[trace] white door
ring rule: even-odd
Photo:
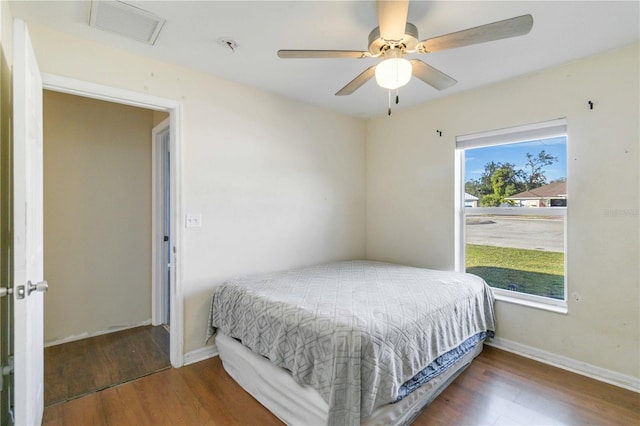
[[[43,413],[43,386],[44,382],[43,365],[43,292],[47,288],[43,278],[43,152],[42,119],[42,82],[26,25],[22,20],[14,20],[13,93],[13,122],[14,222],[13,226],[14,280],[14,390],[13,411],[16,425],[40,425]]]

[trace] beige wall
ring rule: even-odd
[[[151,130],[153,126],[153,111],[54,92],[44,91],[44,272],[50,286],[45,302],[45,343],[99,333],[107,330],[138,325],[151,320]]]
[[[640,375],[639,188],[639,116],[639,49],[637,45],[567,64],[563,66],[443,99],[386,117],[369,121],[367,127],[367,257],[439,269],[454,269],[454,156],[455,136],[566,117],[568,121],[568,187],[569,201],[567,243],[569,314],[563,315],[502,302],[497,302],[498,337],[553,354],[638,379]],[[594,101],[594,110],[589,110],[588,101]],[[439,138],[436,130],[444,132]]]
[[[7,46],[12,44],[11,29],[12,25],[10,12],[6,1],[1,1],[0,6],[0,231],[1,235],[0,258],[0,281],[3,286],[10,281],[11,277],[9,273],[12,267],[10,253],[11,243],[10,234],[12,218],[11,189],[11,172],[12,168],[11,147],[12,136],[11,132],[12,126],[12,71],[10,67],[11,60]],[[4,304],[0,304],[0,313],[3,323],[7,318],[8,310],[3,309]],[[6,327],[3,326],[0,335],[4,335]],[[1,363],[6,360],[0,359]]]
[[[12,75],[11,67],[12,61],[11,55],[12,35],[12,18],[7,2],[3,0],[0,3],[0,283],[4,286],[12,280],[12,276],[10,272],[12,268],[10,255],[12,243],[10,236],[12,218],[11,189],[11,175],[12,163],[11,159],[12,97],[11,87]],[[0,365],[7,365],[9,354],[8,346],[10,317],[12,313],[7,307],[10,297],[2,298],[0,305]],[[9,414],[9,401],[8,392],[0,392],[0,424],[10,424]]]
[[[12,67],[13,37],[13,17],[7,0],[0,0],[0,40],[2,44],[5,58],[7,61],[10,68]]]
[[[188,352],[203,347],[211,293],[214,286],[231,277],[316,263],[337,259],[362,258],[365,254],[365,126],[364,122],[184,68],[133,55],[31,24],[30,29],[40,68],[45,72],[181,101],[183,105],[182,178],[182,196],[184,212],[202,214],[202,228],[183,229],[184,349]],[[82,306],[84,296],[73,298],[77,306]],[[55,291],[53,283],[47,298]]]
[[[156,126],[169,117],[169,113],[162,111],[155,111],[154,109],[153,114],[153,124],[154,128]]]

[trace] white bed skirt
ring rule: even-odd
[[[235,340],[219,332],[216,336],[216,343],[225,371],[250,394],[286,424],[294,426],[319,426],[327,424],[328,414],[328,405],[316,390],[308,386],[302,386],[296,383],[287,371],[274,365],[267,359],[253,352]],[[408,425],[419,415],[421,411],[439,395],[470,363],[484,349],[481,341],[475,348],[460,359],[446,371],[422,386],[398,402],[380,407],[367,419],[360,424],[369,426]]]

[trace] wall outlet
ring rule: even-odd
[[[201,227],[202,225],[202,215],[200,214],[186,214],[185,226],[188,228]]]

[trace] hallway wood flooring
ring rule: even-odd
[[[44,348],[44,363],[45,383],[44,390],[45,406],[66,401],[142,377],[170,367],[169,354],[169,334],[163,326],[142,326]]]

